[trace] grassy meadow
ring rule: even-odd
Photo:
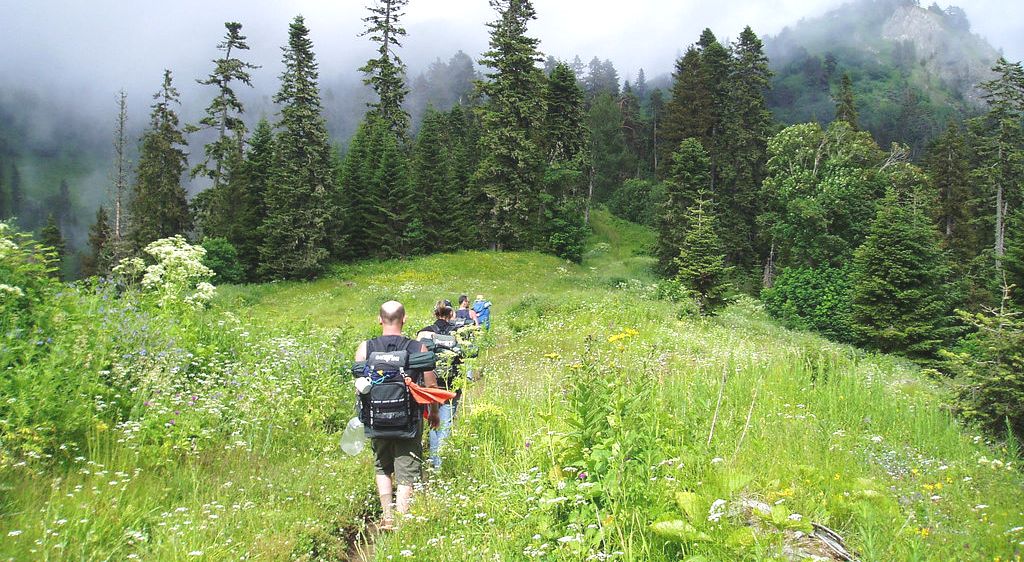
[[[18,351],[33,361],[9,361],[0,397],[8,402],[0,426],[0,560],[345,560],[353,557],[352,542],[367,537],[377,509],[370,453],[348,458],[338,448],[340,433],[353,411],[346,367],[358,342],[375,334],[375,307],[391,297],[406,303],[412,331],[431,322],[430,311],[437,298],[481,293],[494,302],[493,320],[439,472],[431,474],[399,531],[374,537],[376,560],[801,560],[824,554],[808,535],[814,522],[834,529],[861,560],[1019,560],[1024,549],[1024,486],[1015,443],[995,443],[953,421],[943,387],[905,362],[779,328],[752,299],[741,299],[716,318],[693,318],[680,304],[659,300],[644,250],[653,240],[652,232],[595,211],[593,235],[582,266],[534,253],[467,252],[402,261],[339,266],[321,280],[220,288],[212,307],[200,313],[172,316],[119,300],[96,286],[69,288],[58,297],[60,329]]]

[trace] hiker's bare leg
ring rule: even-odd
[[[413,486],[400,484],[397,489],[396,506],[397,511],[402,514],[407,514],[409,511],[413,490]]]
[[[392,503],[392,497],[393,489],[391,477],[387,475],[376,475],[376,481],[382,509],[383,520],[388,521],[393,520]],[[401,492],[401,487],[398,488]]]

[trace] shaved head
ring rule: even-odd
[[[386,302],[381,305],[379,315],[381,324],[387,326],[401,326],[405,323],[406,315],[404,307],[400,302],[391,300]]]

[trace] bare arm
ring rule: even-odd
[[[423,376],[424,386],[430,388],[438,388],[436,373],[432,370],[429,371],[424,371]],[[426,352],[427,350],[425,345],[421,344],[420,352]],[[432,406],[436,409],[436,404]]]
[[[361,361],[365,361],[367,357],[366,356],[366,342],[364,341],[359,344],[355,353],[354,360],[355,362]]]

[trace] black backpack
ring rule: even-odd
[[[413,398],[405,382],[405,376],[413,376],[408,367],[410,346],[419,350],[419,342],[400,336],[383,336],[366,342],[367,358],[363,376],[368,377],[371,383],[369,392],[360,395],[360,418],[364,425],[367,438],[418,438],[422,408]]]

